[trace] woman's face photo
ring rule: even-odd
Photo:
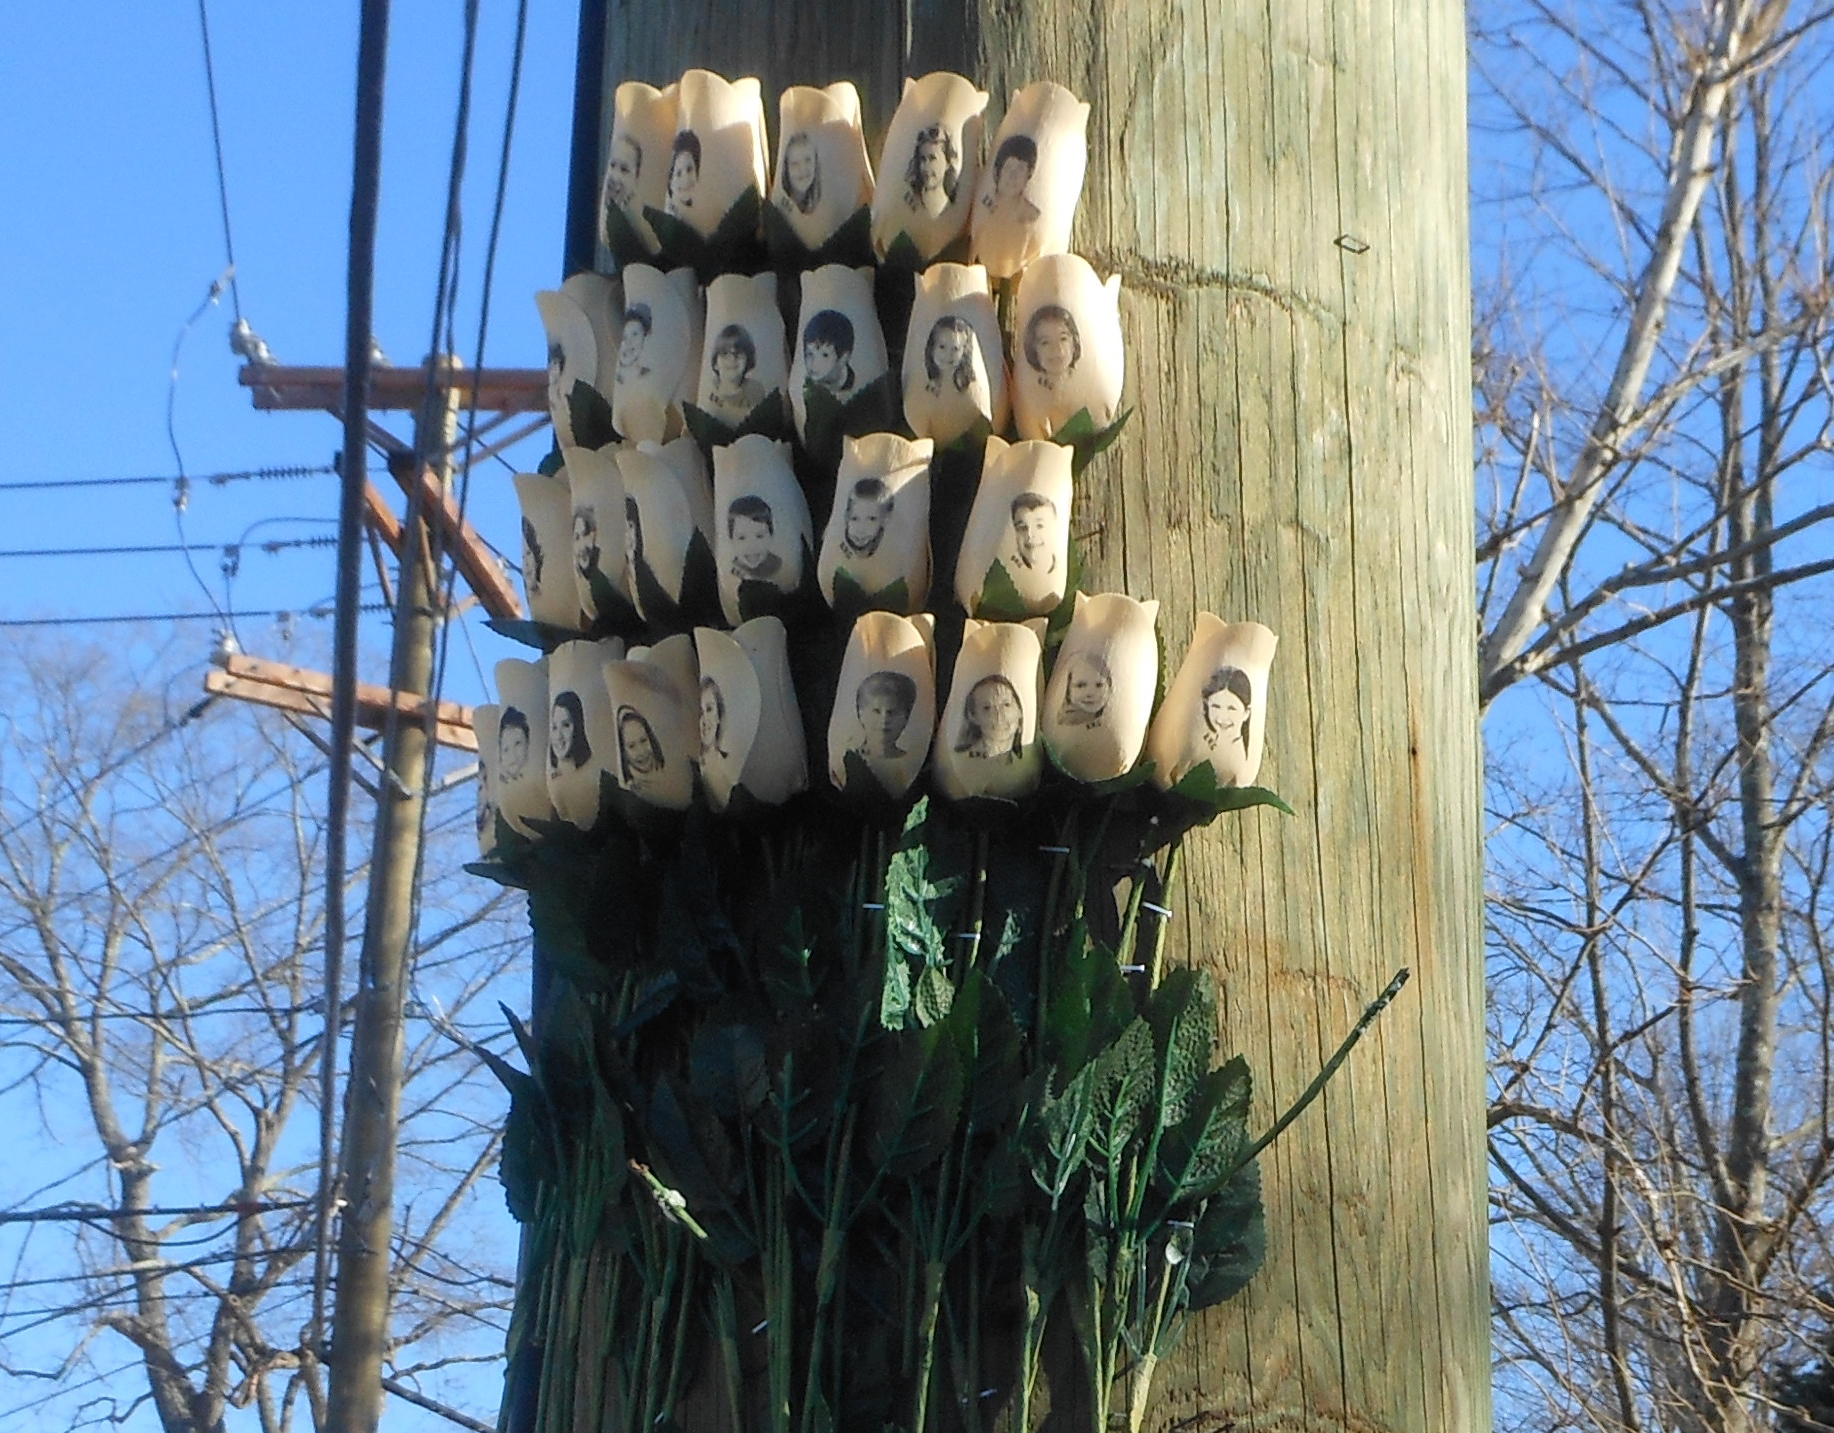
[[[599,568],[599,549],[597,527],[593,515],[588,511],[582,510],[575,513],[573,519],[573,545],[575,565],[579,574],[588,575]]]
[[[1056,317],[1047,317],[1038,322],[1035,329],[1033,349],[1036,355],[1036,367],[1046,381],[1055,381],[1068,375],[1075,366],[1076,338],[1069,321]]]
[[[1069,675],[1066,688],[1065,699],[1069,708],[1088,716],[1103,714],[1109,700],[1110,679],[1086,661],[1079,661]]]
[[[679,207],[686,207],[692,204],[692,197],[698,181],[698,165],[692,154],[685,150],[676,151],[672,160],[668,188],[669,201]]]
[[[789,140],[785,149],[785,192],[793,200],[799,200],[810,192],[817,175],[817,158],[812,140],[806,135],[796,135]]]
[[[1218,742],[1237,742],[1241,741],[1241,728],[1247,713],[1246,707],[1233,692],[1224,689],[1212,693],[1203,700],[1203,716],[1207,729]]]
[[[995,751],[1005,751],[1010,749],[1019,733],[1022,719],[1019,699],[1009,684],[1002,678],[987,678],[978,683],[970,693],[967,703],[967,718],[979,729],[983,746]]]
[[[962,360],[967,348],[967,340],[957,328],[946,320],[940,322],[933,328],[929,344],[929,356],[934,367],[943,374],[952,373]]]
[[[709,681],[703,683],[700,696],[699,739],[703,757],[718,751],[720,736],[720,697],[716,686]]]
[[[551,709],[549,739],[551,761],[556,764],[569,761],[574,739],[574,722],[570,709],[565,705],[557,701]]]
[[[645,723],[634,714],[627,714],[619,723],[619,740],[624,766],[633,775],[651,775],[660,770],[662,763]]]
[[[559,344],[550,344],[548,349],[547,370],[547,384],[548,400],[550,411],[560,410],[564,408],[566,396],[563,389],[564,352]]]

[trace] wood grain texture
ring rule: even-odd
[[[1266,782],[1294,803],[1297,819],[1255,811],[1191,842],[1178,895],[1177,958],[1208,962],[1219,977],[1224,1037],[1256,1070],[1255,1120],[1269,1122],[1299,1091],[1398,965],[1415,977],[1317,1106],[1263,1160],[1271,1246],[1267,1266],[1241,1299],[1204,1319],[1162,1379],[1149,1429],[1473,1433],[1490,1427],[1484,1193],[1479,781],[1473,606],[1463,16],[1460,0],[1138,0],[1120,7],[1093,0],[907,0],[901,7],[687,0],[665,6],[609,5],[607,94],[626,77],[664,83],[689,65],[763,75],[770,114],[782,86],[852,77],[862,90],[874,151],[904,74],[958,68],[994,94],[989,134],[1013,89],[1037,77],[1063,82],[1091,102],[1090,166],[1075,242],[1102,274],[1121,271],[1133,425],[1079,491],[1077,520],[1098,588],[1159,597],[1166,660],[1178,661],[1198,610],[1267,622],[1282,638],[1270,686]]]

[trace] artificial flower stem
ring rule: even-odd
[[[1147,982],[1149,991],[1157,988],[1162,978],[1165,942],[1170,922],[1170,915],[1158,914],[1150,954],[1147,964]],[[1172,891],[1178,875],[1183,842],[1180,837],[1170,845],[1160,886],[1159,905],[1169,910]]]

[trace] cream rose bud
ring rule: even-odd
[[[680,268],[666,273],[649,265],[631,264],[622,271],[625,301],[614,349],[601,363],[602,387],[609,394],[613,422],[626,441],[668,442],[683,431],[682,403],[693,399],[698,381],[701,333],[704,321],[701,292],[692,269]]]
[[[999,562],[1023,602],[1027,615],[1046,615],[1060,604],[1066,589],[1072,490],[1072,450],[1064,445],[1033,440],[1010,443],[991,437],[987,444],[982,474],[961,547],[955,575],[956,594],[967,612],[978,613],[993,564]]]
[[[1016,302],[1016,354],[1012,390],[1017,429],[1026,438],[1049,438],[1080,410],[1087,409],[1098,427],[1107,426],[1118,410],[1124,376],[1124,351],[1119,312],[1120,275],[1112,275],[1104,284],[1085,260],[1075,254],[1054,254],[1035,261],[1020,277]]]
[[[540,291],[534,296],[548,342],[548,407],[557,437],[563,447],[574,443],[570,399],[576,383],[583,383],[605,395],[610,375],[609,357],[615,347],[621,301],[617,283],[598,274],[582,273],[569,278],[558,291]]]
[[[624,642],[614,638],[599,642],[579,641],[562,643],[548,654],[548,698],[545,735],[548,797],[561,819],[580,829],[591,829],[598,822],[602,773],[611,770],[616,734],[602,676],[604,664],[624,657]]]
[[[1210,763],[1221,786],[1251,786],[1262,763],[1267,713],[1267,677],[1277,642],[1276,634],[1257,622],[1227,623],[1210,613],[1198,613],[1193,640],[1150,728],[1147,750],[1155,765],[1154,781],[1163,788],[1173,786],[1199,764]]]
[[[753,277],[731,274],[719,276],[708,286],[704,354],[698,373],[697,406],[732,428],[742,423],[766,398],[785,389],[788,383],[787,340],[783,320],[778,308],[776,275],[768,272]]]
[[[1041,722],[1045,743],[1057,766],[1080,781],[1095,782],[1117,778],[1133,768],[1146,737],[1158,675],[1158,651],[1154,628],[1159,604],[1116,593],[1090,595],[1079,593],[1043,699]]]
[[[548,689],[547,659],[532,662],[509,658],[498,662],[493,673],[499,694],[492,790],[499,810],[511,827],[524,835],[536,835],[532,822],[551,821],[555,814],[548,792],[545,765],[547,737]],[[480,732],[480,746],[493,737]]]
[[[831,606],[836,602],[836,577],[842,573],[870,596],[901,580],[906,584],[905,614],[921,610],[927,601],[932,574],[929,535],[931,461],[935,445],[928,439],[911,441],[891,433],[844,438],[833,503],[816,567],[823,594]]]
[[[872,238],[875,251],[883,260],[901,234],[907,236],[927,263],[967,230],[975,190],[988,94],[957,73],[937,72],[905,81],[901,101],[886,133],[872,206]]]
[[[791,463],[790,445],[754,433],[713,450],[714,482],[715,550],[722,609],[735,626],[745,618],[740,597],[746,583],[763,583],[784,593],[796,591],[803,579],[805,553],[812,548],[812,519]]]
[[[677,130],[669,151],[664,210],[709,237],[748,189],[762,197],[766,184],[763,98],[759,80],[753,76],[731,81],[709,71],[691,68],[679,80]]]
[[[1000,329],[984,266],[938,263],[920,273],[906,341],[901,379],[906,422],[913,432],[946,446],[983,419],[995,433],[1005,428],[1008,418],[1007,380]]]
[[[617,451],[618,470],[625,489],[623,539],[627,590],[643,616],[646,592],[651,581],[673,602],[681,599],[690,544],[698,532],[712,548],[714,527],[711,484],[698,448],[691,438],[683,437],[665,445],[646,443]]]
[[[934,617],[926,612],[909,618],[885,612],[867,612],[857,619],[842,660],[835,702],[828,727],[829,777],[837,787],[845,787],[847,754],[860,756],[889,796],[902,797],[920,773],[935,730]]]
[[[572,569],[572,505],[569,479],[564,469],[552,476],[535,473],[517,473],[513,479],[521,512],[523,585],[530,614],[535,621],[571,629],[578,628],[580,606]]]
[[[500,729],[501,707],[494,703],[477,705],[472,708],[472,724],[477,743],[479,765],[476,796],[475,827],[480,856],[489,857],[497,847],[497,826],[498,809],[493,792],[494,774],[497,763],[497,735]]]
[[[821,88],[798,86],[784,90],[779,103],[779,142],[770,200],[806,249],[817,249],[872,198],[873,180],[862,127],[860,98],[853,84],[843,81]]]
[[[617,598],[629,599],[620,545],[625,493],[613,453],[569,447],[562,450],[571,498],[571,562],[580,626],[587,626],[615,608]]]
[[[935,755],[935,777],[941,792],[952,799],[986,796],[1013,799],[1034,791],[1040,779],[1041,759],[1037,740],[1044,618],[1021,623],[983,622],[967,619],[950,692],[942,714]]]
[[[974,256],[995,278],[1016,274],[1040,256],[1067,251],[1087,162],[1086,125],[1090,107],[1061,85],[1039,80],[1014,94],[994,141],[991,158],[979,181],[972,225]]]
[[[668,809],[685,809],[692,799],[694,762],[698,754],[698,673],[692,637],[679,633],[651,647],[632,648],[626,658],[604,663],[601,676],[611,705],[616,755],[611,767],[620,786],[649,804]]]
[[[787,631],[779,618],[766,615],[745,623],[729,634],[708,628],[695,628],[694,639],[699,668],[698,745],[702,786],[714,811],[725,810],[739,784],[757,801],[777,805],[808,786],[807,757],[801,719],[789,668]]]
[[[663,209],[667,200],[668,163],[672,142],[678,127],[678,87],[672,84],[661,90],[636,80],[619,84],[614,94],[614,114],[601,191],[600,241],[613,249],[612,213],[620,214],[652,254],[660,247],[643,211],[647,208]]]
[[[874,271],[871,267],[851,268],[841,265],[828,265],[802,274],[802,298],[790,377],[790,397],[798,434],[806,437],[807,413],[805,384],[824,390],[838,402],[845,404],[888,371],[888,355],[874,300]]]

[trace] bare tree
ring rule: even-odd
[[[1521,1427],[1738,1433],[1773,1427],[1779,1371],[1810,1358],[1834,1315],[1834,1083],[1827,904],[1834,899],[1834,583],[1829,321],[1834,292],[1834,19],[1812,4],[1640,0],[1567,6],[1531,0],[1484,7],[1473,40],[1477,82],[1478,162],[1481,304],[1478,336],[1484,696],[1490,707],[1493,1240],[1501,1417]]]
[[[198,674],[155,659],[135,674],[99,650],[10,649],[0,653],[8,710],[0,741],[0,1103],[16,1156],[4,1164],[0,1241],[12,1278],[0,1306],[0,1359],[13,1378],[0,1419],[33,1411],[33,1427],[132,1422],[147,1403],[164,1433],[315,1427],[322,1413],[321,1354],[311,1335],[315,1208],[324,1191],[316,1114],[322,1008],[322,777],[314,750],[281,720],[224,702],[190,708]],[[492,1184],[500,1109],[458,1027],[510,969],[523,941],[485,887],[456,874],[471,836],[470,799],[458,793],[428,865],[402,1144],[406,1202],[394,1252],[397,1314],[389,1382],[408,1402],[484,1427],[447,1405],[493,1406],[495,1375],[473,1380],[470,1399],[445,1389],[442,1371],[499,1359],[511,1284],[505,1231],[487,1248],[481,1233],[501,1208]],[[479,1036],[501,1024],[493,1011],[478,1018]]]

